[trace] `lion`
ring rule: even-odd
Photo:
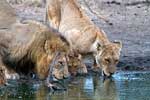
[[[28,73],[33,72],[37,75],[38,78],[42,80],[47,78],[49,74],[50,74],[55,77],[56,78],[61,79],[69,76],[68,68],[66,60],[66,56],[70,47],[69,46],[68,42],[61,35],[60,37],[60,33],[53,29],[48,28],[43,24],[39,22],[30,20],[28,20],[18,23],[18,22],[12,25],[11,28],[5,29],[1,29],[0,32],[0,57],[2,58],[0,61],[0,65],[4,65],[3,66],[9,71],[10,68],[17,72],[20,75],[25,74],[23,75],[28,75]],[[56,61],[56,63],[52,65],[51,64],[57,52],[58,52],[58,54],[54,62]],[[49,71],[53,72],[49,73]]]
[[[84,75],[88,74],[87,73],[87,68],[86,67],[82,62],[82,60],[81,55],[76,52],[73,52],[73,51],[69,53],[68,56],[69,61],[67,62],[68,66],[69,74],[70,72],[71,76]]]
[[[94,63],[93,70],[99,71],[101,69],[103,75],[109,77],[113,74],[115,73],[117,64],[119,61],[120,52],[122,47],[122,43],[119,41],[110,42],[106,35],[106,34],[103,30],[99,28],[95,25],[93,23],[90,19],[81,8],[77,2],[76,0],[47,0],[46,14],[46,18],[45,20],[49,25],[50,26],[55,28],[59,30],[69,43],[71,48],[75,51],[79,51],[79,53],[83,55],[86,54],[90,53],[92,54],[94,59]]]

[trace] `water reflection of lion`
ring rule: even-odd
[[[111,80],[112,79],[107,79],[101,84],[96,84],[98,85],[102,85],[100,86],[94,86],[97,88],[94,90],[95,96],[95,98],[99,98],[101,100],[117,100],[118,98],[117,90],[115,81]],[[95,81],[95,83],[99,81],[95,80],[93,80],[94,83]]]
[[[91,20],[89,19],[81,8],[76,1],[77,0],[47,0],[46,15],[46,22],[51,26],[59,30],[69,43],[71,47],[74,51],[79,51],[79,53],[83,54],[92,53],[94,57],[94,69],[102,69],[104,75],[107,76],[111,76],[116,70],[116,66],[119,60],[120,53],[122,45],[121,42],[115,41],[113,42],[109,41],[104,31],[95,26]]]

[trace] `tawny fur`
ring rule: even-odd
[[[50,63],[51,63],[56,51],[60,52],[64,52],[66,55],[69,49],[69,45],[65,40],[56,30],[47,28],[46,26],[41,23],[34,21],[23,21],[25,22],[17,23],[13,24],[11,28],[10,29],[6,29],[0,30],[0,51],[1,63],[3,66],[4,64],[6,68],[11,68],[15,70],[16,72],[25,74],[26,75],[31,71],[35,72],[38,76],[40,79],[44,79],[47,77]]]
[[[108,65],[104,65],[103,62],[102,57],[104,60],[105,56],[109,56],[110,57],[107,59],[117,60],[115,59],[119,60],[120,52],[122,45],[121,47],[121,42],[110,42],[105,33],[102,29],[100,29],[94,25],[92,21],[88,18],[77,2],[76,0],[47,0],[47,9],[46,13],[47,17],[46,22],[49,23],[50,26],[58,29],[61,33],[67,40],[74,51],[79,51],[79,53],[83,54],[92,53],[95,57],[95,61],[94,59],[95,64],[94,69],[97,68],[101,68],[105,75],[106,74],[108,76],[115,72],[116,66],[117,63],[109,62],[111,64],[112,68]],[[113,67],[114,69],[113,71],[109,71],[109,69],[112,69]],[[107,55],[100,55],[104,52]],[[54,4],[59,5],[60,6],[53,6]],[[114,55],[109,52],[112,52],[116,55]],[[60,12],[58,15],[57,12]]]

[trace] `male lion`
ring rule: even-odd
[[[58,29],[61,33],[67,40],[74,51],[78,51],[82,54],[92,53],[94,56],[94,65],[93,69],[102,69],[102,71],[104,75],[109,77],[110,76],[116,71],[116,66],[119,60],[120,53],[122,46],[121,42],[116,42],[118,41],[112,42],[110,42],[107,37],[104,31],[95,26],[86,15],[84,12],[77,3],[76,0],[47,0],[46,15],[46,22],[49,23],[50,26]]]
[[[22,74],[22,73],[26,75],[31,72],[33,72],[37,74],[38,78],[43,79],[44,79],[49,76],[48,75],[48,74],[52,74],[55,78],[61,79],[65,77],[69,76],[67,63],[66,60],[66,56],[69,49],[69,45],[63,37],[59,35],[59,34],[56,30],[47,28],[46,26],[38,22],[34,21],[25,21],[21,23],[16,23],[12,25],[10,29],[4,29],[0,30],[0,64],[0,68],[5,67],[9,72],[9,68],[13,69],[15,71],[20,74]],[[58,52],[57,56],[55,60],[58,63],[56,63],[51,66],[50,65],[53,61],[57,52]],[[49,65],[50,66],[50,70],[49,67]],[[51,71],[51,73],[48,72]]]

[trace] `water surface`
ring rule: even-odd
[[[32,82],[26,81],[22,82],[18,81],[9,81],[9,86],[0,88],[0,100],[9,100],[7,99],[14,100],[18,99],[23,100],[50,100],[150,100],[150,71],[146,71],[148,72],[120,72],[116,73],[113,77],[113,79],[108,79],[104,81],[100,76],[93,75],[89,75],[85,77],[78,77],[74,79],[71,83],[67,81],[63,81],[67,89],[66,91],[59,91],[51,92],[48,88],[44,86],[42,82]]]

